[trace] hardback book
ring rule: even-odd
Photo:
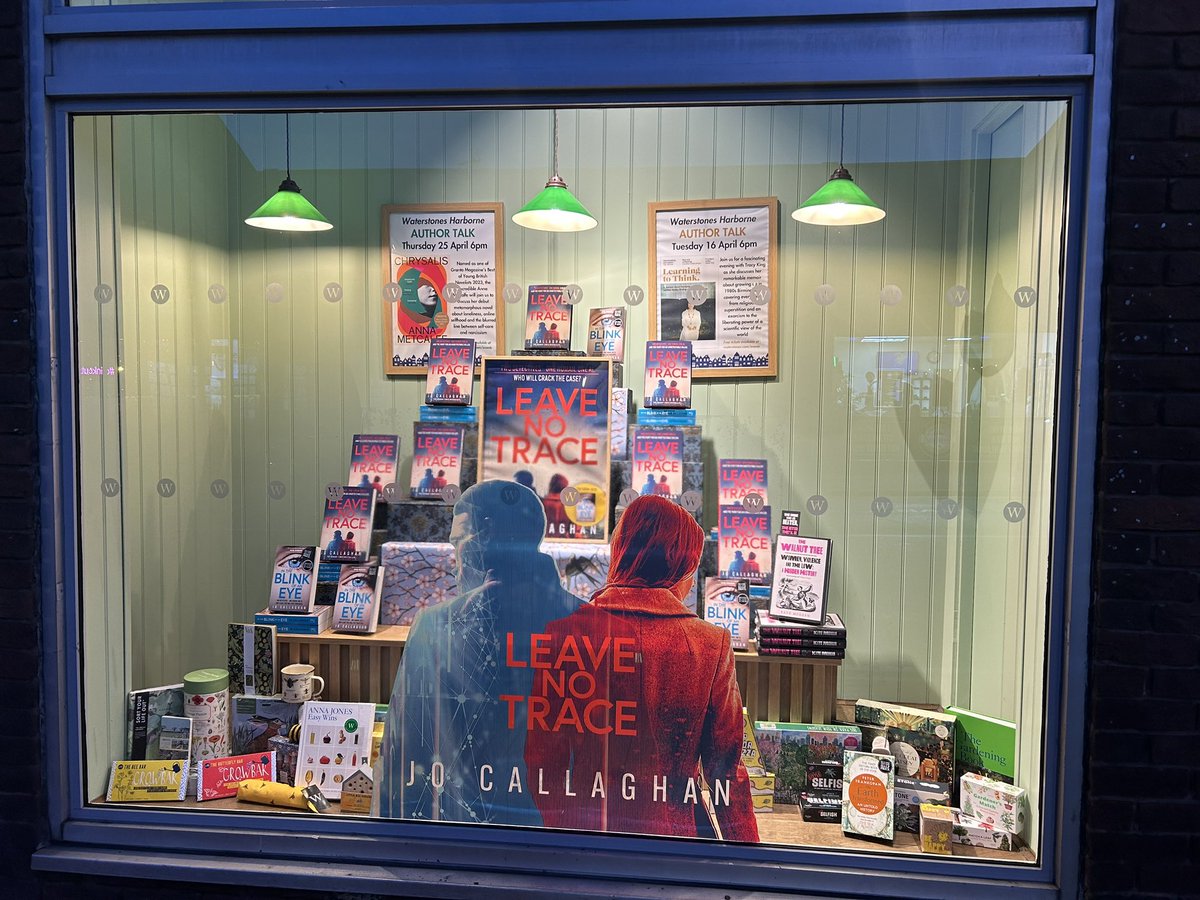
[[[844,761],[842,808],[843,833],[882,840],[890,842],[894,837],[894,800],[895,761],[889,755],[854,751],[846,751]]]
[[[855,703],[855,722],[865,726],[884,728],[890,751],[896,762],[897,775],[949,785],[953,783],[955,751],[955,717],[941,712],[861,699]]]
[[[370,764],[375,704],[331,701],[308,701],[303,706],[301,717],[298,763],[294,783],[295,788],[316,785],[329,800],[339,799],[343,782],[361,766]]]
[[[269,695],[275,692],[275,675],[278,658],[277,634],[274,625],[230,623],[228,627],[227,656],[227,665],[230,675],[230,683],[236,693],[245,693],[259,695]]]
[[[765,635],[759,635],[759,646],[769,646],[781,648],[800,648],[805,647],[828,650],[844,650],[846,646],[845,641],[834,638],[777,637]]]
[[[824,622],[817,625],[810,625],[782,620],[760,611],[758,617],[758,633],[760,638],[771,637],[811,639],[830,639],[839,640],[844,644],[846,640],[846,626],[839,615],[831,612],[826,614]]]
[[[281,546],[277,548],[271,581],[269,608],[272,612],[287,613],[310,613],[314,608],[317,573],[317,548],[313,546]]]
[[[197,802],[236,796],[239,783],[245,780],[260,779],[273,782],[276,777],[275,752],[269,751],[202,760],[197,765]]]
[[[808,765],[824,762],[840,762],[846,750],[859,750],[862,744],[862,730],[855,726],[755,721],[754,732],[764,768],[776,774],[775,797],[779,803],[797,803],[801,792],[807,790]]]
[[[779,534],[775,546],[770,614],[778,618],[816,625],[824,621],[830,572],[831,538],[792,537]]]
[[[636,426],[633,433],[632,462],[632,485],[642,496],[657,495],[676,500],[683,492],[684,435],[680,429]]]
[[[697,423],[697,411],[693,409],[649,409],[641,406],[636,412],[635,419],[637,425],[665,427],[694,427]]]
[[[386,486],[396,481],[400,439],[397,435],[371,434],[355,434],[352,440],[352,452],[347,485],[373,489],[377,494],[381,494]]]
[[[942,783],[917,780],[897,775],[895,782],[895,830],[919,833],[921,805],[931,803],[949,807],[950,799],[950,787]]]
[[[119,760],[113,762],[110,774],[109,787],[105,797],[108,802],[178,801],[184,799],[187,791],[189,763],[187,759]]]
[[[626,316],[626,308],[618,306],[597,308],[589,311],[588,335],[586,351],[589,356],[605,357],[621,363],[624,357],[624,343]]]
[[[469,425],[477,424],[479,411],[476,405],[462,407],[450,406],[436,406],[422,405],[419,409],[419,422],[455,423]]]
[[[362,563],[368,558],[377,493],[373,488],[355,485],[345,487],[338,498],[326,497],[321,540],[321,563]]]
[[[127,694],[126,713],[126,732],[125,755],[129,760],[147,759],[152,760],[166,758],[161,755],[162,721],[165,716],[184,717],[184,700],[183,685],[180,683],[131,691]]]
[[[963,774],[972,773],[1010,784],[1015,784],[1017,727],[1013,722],[987,716],[960,707],[950,706],[945,712],[955,716],[955,779],[960,779]]]
[[[770,528],[771,517],[769,506],[753,513],[740,506],[724,506],[719,508],[718,531],[718,575],[725,578],[745,578],[754,583],[770,583],[772,562]]]
[[[644,406],[648,408],[669,409],[690,409],[691,403],[692,344],[686,341],[648,341],[646,345]]]
[[[425,397],[425,403],[431,406],[470,406],[472,402],[475,358],[475,340],[470,338],[433,338],[431,342]]]
[[[235,695],[231,701],[231,747],[234,755],[262,752],[269,749],[270,738],[279,735],[287,735],[290,728],[298,722],[301,705],[284,701],[280,693],[270,696]]]
[[[798,658],[825,659],[845,659],[845,649],[831,649],[807,647],[780,647],[768,644],[764,645],[760,643],[757,648],[760,656],[784,656]]]
[[[342,632],[366,634],[374,633],[378,626],[380,610],[380,596],[383,584],[383,572],[377,561],[373,560],[364,563],[343,565],[337,589],[332,625],[334,632]]]
[[[719,506],[740,505],[749,494],[757,494],[761,499],[763,505],[769,505],[768,494],[767,463],[766,459],[719,459],[718,464],[719,485],[718,492],[718,502]]]
[[[255,614],[255,624],[275,626],[278,634],[318,635],[325,631],[330,625],[332,613],[332,605],[318,605],[310,613],[276,613],[268,609]]]
[[[704,585],[703,619],[730,631],[732,648],[745,650],[748,646],[751,619],[750,612],[748,586],[744,580],[707,578]]]
[[[415,499],[443,500],[446,487],[459,488],[464,446],[464,429],[463,425],[416,422],[413,427],[414,451],[410,480],[411,496]]]
[[[525,349],[570,349],[570,344],[573,306],[566,301],[565,285],[530,285],[528,289]]]

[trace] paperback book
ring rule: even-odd
[[[771,569],[770,508],[766,507],[753,513],[740,506],[724,506],[719,509],[718,544],[718,571],[721,578],[744,578],[754,583],[771,583]]]
[[[415,499],[443,500],[446,487],[459,488],[464,444],[464,429],[463,425],[416,422],[414,426],[414,452],[410,480],[411,496]]]
[[[127,696],[126,711],[126,736],[125,757],[131,760],[172,758],[162,756],[161,743],[164,717],[184,717],[184,703],[183,684],[175,684],[130,691]]]
[[[962,708],[951,706],[945,711],[955,717],[955,778],[960,779],[963,774],[972,773],[1009,784],[1015,784],[1017,727],[1013,722],[987,716]]]
[[[275,676],[278,653],[276,630],[272,625],[231,623],[228,627],[227,656],[227,667],[233,692],[257,695],[269,695],[275,693]]]
[[[470,406],[472,402],[475,358],[475,340],[468,338],[435,338],[431,341],[425,397],[425,403],[431,406]]]
[[[832,543],[831,538],[791,537],[780,534],[776,540],[770,614],[775,617],[815,625],[824,621],[830,571],[829,562]]]
[[[632,458],[632,483],[641,496],[658,495],[673,499],[678,498],[683,490],[684,435],[680,429],[638,426],[634,428]]]
[[[168,759],[185,760],[190,757],[193,721],[186,716],[162,716],[160,728],[157,759],[164,760]]]
[[[646,345],[644,406],[648,408],[673,409],[690,409],[691,403],[692,344],[686,341],[648,341]]]
[[[348,486],[341,493],[340,497],[326,497],[321,540],[321,563],[352,563],[365,562],[368,557],[377,493],[372,487]]]
[[[781,511],[781,522],[779,534],[790,537],[798,537],[800,533],[800,511],[788,510]]]
[[[741,505],[748,495],[757,494],[761,499],[763,505],[769,505],[768,493],[767,462],[763,459],[720,459],[718,463],[719,480],[718,501],[719,506]]]
[[[474,406],[436,406],[422,405],[419,409],[419,422],[455,423],[469,425],[478,424],[478,408]]]
[[[769,644],[765,645],[760,643],[758,647],[759,654],[763,656],[782,656],[799,658],[822,659],[845,659],[845,649],[829,649],[806,647],[780,647]]]
[[[624,357],[625,315],[625,307],[603,307],[589,310],[588,336],[586,350],[588,355],[608,358],[621,363]]]
[[[570,349],[570,342],[573,306],[566,301],[565,285],[530,285],[528,289],[525,349]]]
[[[287,613],[305,613],[313,611],[315,600],[317,547],[313,546],[279,546],[276,552],[271,581],[269,608],[272,612]]]
[[[777,638],[828,639],[838,640],[844,645],[846,641],[846,627],[840,616],[835,613],[827,613],[823,622],[818,625],[809,625],[778,619],[764,612],[758,612],[758,638]]]
[[[842,809],[843,833],[889,841],[894,839],[894,797],[895,763],[891,756],[847,750],[844,761]]]
[[[396,478],[400,441],[398,435],[384,435],[380,434],[364,435],[355,434],[352,440],[352,451],[349,475],[346,484],[373,489],[376,493],[381,494],[386,486],[395,482]]]
[[[343,782],[361,766],[370,764],[375,705],[370,703],[347,703],[332,701],[309,701],[304,704],[300,725],[299,752],[294,787],[316,785],[329,800],[339,799]]]
[[[268,609],[255,614],[255,624],[275,626],[278,634],[318,635],[329,627],[332,611],[332,605],[318,605],[309,613],[277,613]]]
[[[704,620],[720,626],[730,632],[733,649],[747,649],[750,629],[750,612],[748,584],[745,580],[706,578],[704,589],[703,614]]]
[[[368,634],[374,633],[378,626],[380,611],[380,596],[383,584],[383,570],[374,559],[365,563],[343,565],[337,588],[332,625],[334,632]]]

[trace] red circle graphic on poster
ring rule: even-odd
[[[441,263],[431,260],[406,262],[398,267],[395,279],[400,288],[400,296],[396,304],[396,322],[399,332],[412,340],[425,341],[444,335],[448,327],[450,319],[449,306],[444,294],[447,281],[447,271]]]

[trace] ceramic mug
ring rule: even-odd
[[[281,670],[282,683],[283,689],[282,693],[284,701],[294,703],[300,703],[320,696],[324,689],[325,683],[324,679],[319,676],[315,675],[315,667],[310,664],[297,663],[286,666]]]

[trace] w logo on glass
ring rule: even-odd
[[[1026,508],[1021,502],[1013,501],[1005,505],[1003,512],[1005,518],[1008,522],[1013,524],[1021,522],[1025,518],[1026,512]]]
[[[969,299],[969,291],[965,286],[959,285],[954,285],[946,292],[946,302],[953,307],[961,307],[966,305]]]
[[[395,482],[391,482],[383,487],[382,493],[383,499],[387,502],[394,502],[399,499],[399,490],[397,485]]]
[[[510,304],[519,302],[522,298],[523,293],[520,285],[513,283],[506,283],[503,289],[503,296],[505,301]]]
[[[886,517],[890,515],[894,508],[891,500],[883,495],[873,500],[871,507],[873,514],[878,517]]]
[[[210,486],[210,491],[215,498],[219,499],[223,499],[229,495],[230,491],[230,485],[225,479],[215,479]]]
[[[560,493],[560,499],[563,505],[567,507],[573,507],[577,506],[581,498],[580,492],[576,488],[569,486]]]
[[[645,294],[644,289],[637,285],[630,285],[624,291],[623,296],[626,304],[633,306],[639,305],[643,302]]]
[[[565,287],[564,293],[566,301],[571,305],[575,305],[582,301],[584,292],[581,286],[577,284],[570,284]]]
[[[823,495],[811,495],[806,502],[806,508],[813,516],[819,516],[825,513],[828,509],[828,501]]]
[[[164,498],[171,498],[176,492],[176,485],[170,478],[161,478],[157,484],[156,489],[158,494]]]
[[[515,484],[504,486],[501,491],[501,500],[506,504],[511,506],[516,504],[519,499],[519,492],[521,488]]]
[[[1022,286],[1017,289],[1014,294],[1014,301],[1016,305],[1022,308],[1027,308],[1033,306],[1037,301],[1037,290],[1030,286]]]
[[[120,484],[118,480],[112,477],[103,479],[101,483],[101,489],[104,496],[110,498],[117,496],[120,491]]]
[[[631,488],[627,488],[622,490],[618,498],[620,507],[628,506],[640,496],[637,490]]]
[[[344,486],[332,481],[326,485],[325,495],[327,500],[338,501],[342,499],[344,492]]]
[[[764,507],[764,501],[762,495],[756,492],[751,492],[744,496],[742,500],[742,505],[745,510],[752,512],[758,512]]]
[[[286,487],[281,481],[273,480],[268,484],[268,495],[271,499],[278,500],[282,499],[286,493]]]
[[[388,282],[383,289],[383,295],[385,300],[394,303],[400,299],[402,291],[399,285],[394,282]]]
[[[156,304],[161,305],[166,303],[170,297],[170,290],[164,285],[160,283],[153,286],[150,291],[150,298]]]
[[[690,513],[697,513],[701,508],[703,503],[701,494],[695,491],[687,491],[682,494],[680,498],[680,504],[684,510]]]
[[[325,285],[323,291],[324,299],[328,302],[333,303],[341,301],[343,297],[343,288],[338,282],[330,282]]]
[[[959,509],[959,505],[957,501],[951,498],[944,498],[938,502],[937,509],[938,515],[945,520],[952,520],[958,515]]]

